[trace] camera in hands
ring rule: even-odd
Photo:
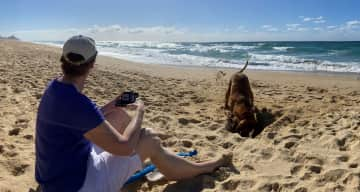
[[[132,103],[135,103],[137,98],[139,97],[139,94],[133,91],[127,91],[125,92],[124,92],[116,102],[115,105],[116,106],[124,107],[125,106]]]

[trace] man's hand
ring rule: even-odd
[[[130,104],[129,104],[125,106],[127,109],[132,110],[137,110],[139,112],[144,112],[145,107],[143,101],[139,99],[134,103]]]
[[[110,113],[115,110],[116,110],[116,106],[115,105],[116,101],[121,97],[119,96],[117,97],[102,107],[101,110],[104,115],[106,115]]]

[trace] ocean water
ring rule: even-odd
[[[97,41],[97,46],[100,54],[133,61],[151,64],[160,64],[190,66],[217,67],[222,67],[241,68],[247,59],[250,63],[248,68],[252,69],[273,70],[308,71],[315,72],[349,72],[360,73],[360,42],[200,42],[157,42],[123,41]],[[61,47],[64,42],[58,41],[46,42],[35,42],[44,44],[53,45]]]

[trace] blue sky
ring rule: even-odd
[[[64,0],[60,1],[40,0],[3,0],[0,5],[0,34],[5,35],[14,34],[25,40],[63,40],[72,35],[82,33],[93,37],[98,40],[130,40],[177,41],[248,41],[281,40],[360,40],[360,0],[192,0],[122,0],[101,1],[89,0]]]

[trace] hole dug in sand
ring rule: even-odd
[[[257,121],[257,123],[255,127],[253,128],[252,129],[249,135],[240,133],[239,131],[239,134],[243,137],[250,137],[254,138],[260,134],[265,128],[274,122],[278,118],[282,115],[282,112],[280,111],[274,112],[273,113],[271,109],[268,109],[265,107],[261,109],[262,110],[256,109],[255,113]],[[231,132],[235,132],[237,131],[232,131],[234,126],[236,126],[234,122],[231,121],[233,120],[228,119],[225,128]]]

